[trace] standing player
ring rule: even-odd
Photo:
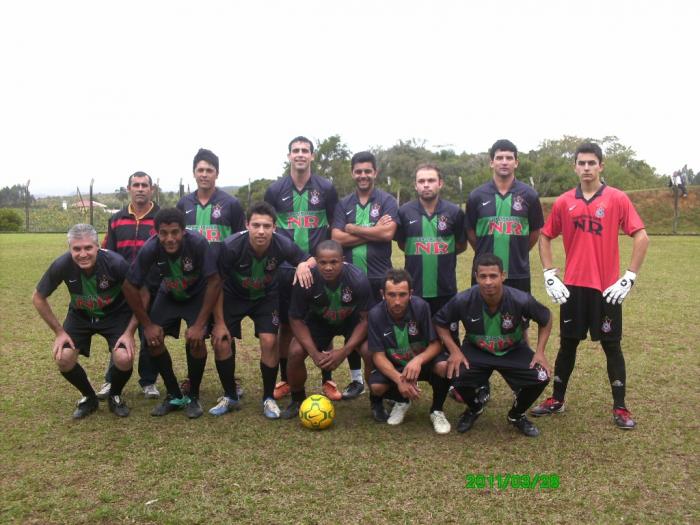
[[[332,227],[332,238],[344,246],[344,259],[359,268],[368,276],[372,291],[374,305],[382,300],[381,292],[386,274],[391,267],[392,241],[396,232],[398,207],[394,197],[374,186],[377,173],[375,156],[371,152],[365,151],[354,155],[351,160],[351,173],[356,185],[356,190],[341,200],[335,210]],[[364,382],[360,367],[360,356],[356,353],[352,353],[347,360],[351,361],[351,382],[344,390],[342,394],[343,399],[353,399],[364,392]],[[367,376],[371,370],[365,370]]]
[[[155,232],[153,219],[160,207],[152,201],[153,191],[152,178],[144,172],[136,172],[129,176],[127,190],[130,197],[129,204],[123,209],[115,213],[108,221],[107,233],[102,242],[103,248],[117,252],[130,264],[134,261],[139,250],[143,245]],[[157,399],[160,395],[156,386],[157,372],[149,354],[147,346],[143,337],[143,330],[139,326],[139,336],[140,344],[138,368],[139,382],[144,394],[147,399]],[[109,395],[113,365],[111,359],[105,377],[105,382],[97,393],[98,398],[106,399]],[[152,303],[159,285],[158,271],[149,274],[148,285]]]
[[[457,431],[462,433],[470,430],[478,417],[483,411],[483,405],[476,397],[476,389],[488,381],[493,371],[498,371],[516,394],[515,400],[507,416],[507,421],[528,437],[536,437],[540,432],[525,415],[527,410],[543,391],[549,380],[549,367],[545,355],[545,347],[551,331],[551,315],[549,310],[538,302],[528,293],[503,285],[506,276],[502,262],[498,256],[486,253],[477,257],[474,264],[478,285],[459,293],[434,316],[436,330],[450,353],[447,364],[447,378],[453,378],[453,385],[469,406],[459,419]],[[538,332],[537,350],[533,353],[523,336],[526,323],[530,318],[539,325]],[[461,350],[454,341],[448,328],[453,323],[461,320],[466,332]]]
[[[113,356],[112,384],[108,399],[109,409],[118,416],[125,417],[129,414],[129,409],[121,397],[123,388],[132,374],[134,343],[133,337],[137,323],[124,299],[122,285],[128,270],[128,264],[119,254],[99,249],[97,233],[91,225],[77,224],[68,231],[68,251],[53,262],[38,284],[33,295],[33,303],[42,318],[56,335],[53,347],[53,357],[62,375],[85,396],[79,402],[72,418],[81,419],[98,409],[98,399],[85,371],[78,362],[79,353],[89,358],[92,336],[98,334],[104,337]],[[47,300],[62,281],[67,285],[71,299],[67,315],[61,327]]]
[[[649,241],[642,221],[625,193],[603,183],[599,177],[604,169],[602,149],[596,144],[584,143],[576,149],[574,169],[581,183],[557,199],[542,231],[539,247],[547,294],[560,305],[560,349],[555,362],[554,390],[553,395],[531,411],[532,415],[538,416],[565,411],[564,399],[569,379],[574,367],[577,346],[590,332],[592,341],[600,341],[606,355],[608,375],[612,390],[614,423],[621,429],[632,429],[636,425],[625,405],[626,367],[620,344],[622,333],[622,303],[635,281],[645,257]],[[632,255],[627,271],[619,279],[619,228],[633,238]],[[562,234],[566,258],[564,281],[559,280],[553,264],[551,240]]]
[[[297,283],[293,289],[289,317],[294,336],[290,348],[288,366],[288,378],[291,391],[292,401],[282,414],[283,419],[296,418],[301,404],[306,397],[304,387],[307,376],[305,360],[308,355],[321,370],[330,372],[339,366],[352,351],[360,351],[367,370],[373,365],[365,344],[367,336],[367,312],[371,295],[369,283],[363,272],[355,266],[343,262],[343,248],[337,241],[328,240],[320,243],[316,251],[317,266],[312,270],[313,284],[310,288],[304,288]],[[332,348],[333,339],[338,334],[346,339],[342,348]]]
[[[376,400],[372,405],[373,417],[380,422],[386,421],[393,426],[401,424],[411,401],[419,398],[421,393],[417,381],[429,381],[433,390],[433,401],[430,410],[430,419],[437,434],[449,434],[451,427],[442,409],[448,389],[446,354],[441,353],[441,345],[432,325],[430,309],[426,302],[412,293],[412,278],[405,270],[389,269],[383,287],[383,301],[374,306],[368,314],[368,345],[376,367],[369,379],[370,388]],[[382,399],[386,396],[395,401],[390,417],[385,413]]]
[[[311,172],[311,164],[314,158],[314,145],[308,138],[301,136],[293,138],[288,146],[288,159],[291,172],[275,182],[267,189],[264,198],[276,211],[278,232],[291,238],[305,253],[314,254],[318,244],[330,237],[329,226],[338,200],[337,193],[330,181]],[[290,304],[294,269],[291,265],[283,264],[278,272],[279,294],[280,328],[278,341],[281,381],[276,386],[274,396],[276,400],[289,394],[290,387],[287,381],[287,357],[292,336],[288,315]],[[342,395],[328,373],[324,375],[323,392],[330,398],[334,400],[342,399]]]
[[[168,392],[166,399],[150,413],[154,416],[162,416],[185,406],[188,418],[198,418],[203,412],[199,399],[199,390],[206,363],[206,346],[204,340],[208,332],[211,313],[221,289],[221,280],[208,242],[201,235],[185,230],[185,219],[183,213],[175,208],[164,208],[157,213],[153,223],[158,234],[144,244],[131,267],[124,285],[124,295],[143,328],[145,338]],[[164,343],[165,334],[179,338],[180,324],[183,319],[187,322],[186,341],[186,352],[188,375],[191,383],[189,396],[183,396],[173,371],[171,357]],[[161,277],[161,285],[152,306],[148,311],[147,276],[153,267],[157,268]]]
[[[276,348],[279,317],[276,274],[281,263],[286,262],[296,267],[296,279],[307,287],[312,283],[309,266],[316,263],[288,238],[275,232],[276,213],[268,203],[262,202],[253,205],[247,212],[246,231],[235,234],[224,241],[219,256],[219,270],[224,280],[224,287],[214,312],[215,322],[212,337],[217,358],[217,369],[225,394],[209,412],[213,415],[222,415],[239,407],[233,379],[234,365],[231,353],[232,337],[241,338],[241,321],[246,315],[254,321],[255,335],[259,338],[261,351],[260,367],[263,383],[263,414],[270,419],[280,418],[280,411],[273,397],[277,368],[279,359]]]

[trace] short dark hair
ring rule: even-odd
[[[248,208],[246,215],[246,221],[249,222],[253,214],[266,215],[271,217],[273,221],[273,224],[276,223],[277,217],[275,210],[270,204],[264,201],[260,201],[255,203]]]
[[[293,143],[298,142],[303,142],[308,144],[309,146],[310,152],[313,153],[314,151],[314,146],[311,140],[304,136],[297,136],[291,140],[288,146],[288,150],[290,154],[292,152],[291,151]]]
[[[342,256],[343,256],[343,249],[342,245],[338,242],[334,240],[330,239],[331,240],[325,240],[318,244],[316,248],[315,254],[318,255],[322,251],[333,251]]]
[[[382,284],[382,290],[386,290],[386,282],[391,281],[396,284],[403,282],[407,282],[409,287],[409,291],[413,289],[413,281],[412,277],[409,272],[404,269],[391,268],[391,269],[387,271],[385,278]]]
[[[131,187],[132,181],[133,177],[140,178],[146,177],[148,179],[149,185],[150,186],[154,185],[153,184],[152,179],[147,173],[141,171],[137,171],[130,175],[128,179],[127,188]]]
[[[483,266],[497,266],[502,274],[504,270],[503,262],[502,259],[498,256],[492,253],[483,253],[478,255],[474,261],[473,266],[474,275],[476,276],[478,273],[478,267]]]
[[[360,151],[362,152],[355,153],[351,159],[351,169],[354,169],[354,166],[359,163],[363,163],[370,162],[375,172],[377,168],[375,155],[368,151]]]
[[[579,145],[575,151],[574,160],[576,163],[577,158],[580,153],[590,153],[595,155],[600,163],[604,162],[603,161],[603,153],[601,148],[599,145],[592,142],[587,142]]]
[[[514,143],[509,140],[505,139],[498,139],[492,146],[489,151],[490,159],[493,160],[497,151],[506,151],[514,153],[516,161],[518,157],[518,152],[517,148]]]
[[[219,172],[219,160],[218,156],[208,149],[200,148],[195,156],[193,160],[193,172],[196,168],[197,164],[201,161],[205,161],[212,165],[216,169],[217,175]]]
[[[439,179],[442,180],[442,174],[440,169],[438,165],[434,163],[429,162],[425,162],[418,165],[415,170],[414,175],[414,180],[418,172],[422,170],[431,170],[435,171],[438,175]]]
[[[161,224],[165,224],[178,223],[183,230],[185,229],[185,217],[182,211],[176,208],[163,208],[157,212],[154,218],[154,227],[157,232]]]

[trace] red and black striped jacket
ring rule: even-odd
[[[152,203],[152,207],[144,216],[137,218],[134,213],[130,211],[130,205],[114,214],[109,220],[107,232],[102,243],[102,247],[119,253],[127,262],[132,263],[135,259],[138,252],[143,245],[150,237],[156,233],[154,227],[154,216],[159,210],[158,204]]]

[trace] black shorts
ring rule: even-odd
[[[513,279],[508,278],[504,281],[504,285],[523,291],[527,293],[531,293],[531,279],[527,278]],[[472,286],[477,285],[476,278],[472,273],[471,284]]]
[[[438,355],[429,362],[421,367],[421,371],[418,378],[418,381],[430,381],[433,373],[433,368],[437,363],[446,361],[450,355],[445,351],[441,351]],[[378,369],[374,369],[371,373],[369,379],[369,384],[393,384],[393,381],[386,376],[380,371]],[[405,367],[394,365],[395,368],[400,374]]]
[[[296,269],[292,267],[282,266],[278,268],[276,275],[278,289],[279,313],[279,320],[281,324],[289,325],[289,319],[288,314],[291,304],[292,285]]]
[[[233,337],[241,339],[241,320],[246,316],[251,318],[254,322],[255,334],[256,338],[261,333],[277,334],[279,327],[278,295],[275,293],[255,301],[248,301],[224,295],[224,317],[227,328]]]
[[[102,318],[88,318],[70,309],[63,323],[63,328],[73,341],[80,354],[89,357],[90,353],[92,336],[96,334],[102,336],[106,339],[109,351],[112,351],[118,339],[123,335],[126,330],[132,315],[131,309],[125,308],[116,312],[112,312],[109,316]]]
[[[561,337],[581,340],[586,339],[589,330],[592,341],[619,341],[622,336],[622,307],[619,303],[614,305],[606,302],[599,290],[590,288],[568,285],[570,296],[565,304],[560,306],[560,331]]]
[[[459,375],[453,379],[452,384],[457,387],[461,386],[471,388],[477,388],[487,383],[493,371],[498,371],[511,388],[516,392],[525,387],[537,384],[545,384],[549,382],[549,377],[545,369],[538,365],[531,369],[529,368],[534,352],[524,344],[519,345],[506,354],[501,356],[495,355],[475,347],[470,344],[462,346],[462,351],[469,362],[470,369],[466,369],[463,364],[460,368]]]
[[[205,288],[199,294],[184,301],[177,301],[171,298],[169,294],[159,292],[156,297],[150,312],[150,317],[152,322],[162,327],[164,334],[175,338],[179,338],[181,320],[185,320],[188,327],[194,324],[201,310],[205,293]],[[207,323],[206,332],[207,337],[211,329],[211,316],[210,321]]]
[[[369,278],[371,293],[370,303],[368,305],[368,309],[370,309],[377,304],[383,300],[382,293],[382,289],[385,279],[383,278]]]
[[[435,315],[453,296],[438,296],[440,297],[428,298],[423,299],[429,304],[431,315],[433,318]],[[454,341],[459,345],[459,322],[453,322],[449,327],[450,332]]]
[[[359,315],[354,313],[342,323],[337,325],[332,325],[326,322],[321,321],[314,317],[307,318],[306,323],[318,351],[325,351],[331,348],[332,343],[335,336],[343,336],[346,342],[352,334],[359,321]]]

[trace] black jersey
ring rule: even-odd
[[[61,282],[65,283],[69,291],[70,301],[69,309],[84,316],[91,318],[102,318],[113,312],[129,309],[122,292],[122,285],[130,267],[125,259],[116,252],[100,249],[97,253],[96,262],[92,272],[88,275],[73,261],[70,252],[66,252],[55,260],[49,267],[35,289],[43,296],[48,298]]]
[[[491,314],[479,291],[478,284],[456,295],[434,315],[433,321],[437,325],[447,328],[453,323],[462,321],[466,332],[463,347],[469,344],[498,356],[504,355],[517,346],[524,343],[523,336],[526,320],[533,320],[541,325],[546,325],[550,318],[550,310],[537,301],[532,295],[508,286],[503,286],[503,296],[497,311]]]
[[[292,266],[296,266],[310,257],[288,238],[278,232],[273,233],[270,245],[262,257],[258,259],[250,243],[250,236],[248,231],[243,231],[232,236],[225,240],[221,249],[218,260],[219,271],[224,279],[224,292],[237,298],[254,301],[265,297],[277,289],[277,281],[274,277],[281,263],[286,262]]]
[[[129,270],[127,278],[131,284],[140,288],[144,283],[150,269],[155,265],[158,269],[161,279],[160,291],[169,294],[175,301],[185,301],[201,292],[206,286],[206,282],[209,277],[217,273],[216,259],[206,239],[200,235],[186,230],[183,236],[181,249],[177,254],[169,255],[161,245],[158,236],[153,237],[146,242],[139,252],[135,261]]]
[[[434,213],[429,217],[419,200],[410,201],[399,208],[396,241],[405,243],[405,267],[413,278],[415,295],[425,298],[453,295],[457,290],[456,279],[457,245],[465,241],[464,214],[460,208],[451,202],[439,199]]]
[[[343,230],[346,224],[354,224],[367,227],[373,227],[383,215],[390,215],[396,223],[398,215],[398,207],[395,198],[386,192],[374,188],[365,206],[361,205],[355,191],[342,199],[336,207],[333,219],[332,228]],[[371,241],[357,246],[344,248],[345,260],[353,264],[362,270],[371,278],[384,278],[387,272],[392,266],[391,260],[392,246],[392,241]]]
[[[423,352],[431,342],[438,340],[431,319],[430,307],[423,299],[414,295],[410,300],[406,313],[401,321],[395,321],[389,312],[385,301],[380,302],[370,310],[368,318],[368,343],[370,352],[384,352],[389,360],[396,366],[404,366],[417,355]]]

